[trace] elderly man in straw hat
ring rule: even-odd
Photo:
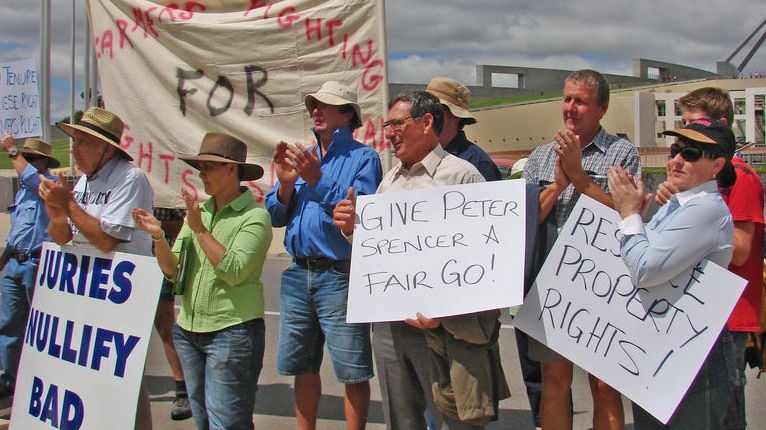
[[[115,251],[143,255],[152,255],[152,238],[137,227],[130,211],[135,208],[152,211],[153,191],[145,174],[131,163],[132,157],[119,146],[124,127],[122,120],[112,112],[96,107],[90,107],[76,124],[56,123],[58,127],[74,139],[72,151],[78,169],[83,173],[71,191],[63,180],[59,184],[51,180],[43,180],[39,192],[40,196],[45,202],[50,218],[48,229],[52,239],[57,243],[97,249],[102,252]],[[136,428],[150,429],[152,425],[149,398],[143,383],[137,413]]]
[[[463,83],[448,77],[434,77],[429,82],[425,91],[437,97],[442,104],[444,115],[444,126],[439,136],[440,145],[449,153],[465,160],[474,165],[484,177],[486,181],[502,180],[502,176],[497,166],[484,150],[467,139],[463,127],[477,123],[476,119],[468,109],[471,92]]]
[[[139,227],[154,238],[158,264],[169,280],[178,278],[178,261],[183,258],[185,269],[180,283],[183,297],[181,309],[173,330],[174,341],[184,370],[194,419],[198,429],[254,429],[253,416],[258,380],[263,362],[265,339],[263,286],[260,277],[272,236],[269,214],[254,199],[251,191],[239,182],[257,180],[263,176],[263,167],[247,162],[247,148],[245,143],[227,134],[214,132],[205,134],[197,156],[179,158],[197,170],[210,199],[200,205],[187,189],[180,191],[188,214],[172,250],[157,219],[144,210],[134,209],[134,217]]]
[[[372,149],[353,139],[352,132],[361,126],[361,113],[355,92],[339,82],[327,81],[316,93],[305,96],[305,104],[313,120],[317,143],[308,149],[299,143],[292,145],[282,142],[278,144],[272,159],[278,180],[266,197],[265,203],[274,227],[286,227],[284,244],[294,261],[282,274],[280,300],[281,311],[277,369],[280,374],[295,376],[295,402],[299,429],[315,428],[321,391],[320,369],[325,340],[333,362],[337,379],[345,385],[345,412],[348,429],[363,429],[366,424],[370,393],[369,381],[373,376],[369,324],[346,324],[346,308],[351,250],[351,244],[333,224],[332,212],[334,205],[354,191],[359,194],[373,194],[382,176],[381,160]]]
[[[47,229],[49,219],[43,203],[38,196],[41,174],[52,181],[57,179],[49,173],[49,168],[59,167],[59,161],[51,156],[51,144],[35,138],[27,138],[22,147],[17,148],[13,138],[8,135],[4,135],[0,144],[4,150],[8,152],[11,162],[19,177],[19,188],[14,201],[14,205],[10,207],[11,217],[11,225],[4,252],[0,258],[0,270],[5,269],[0,287],[0,359],[4,372],[0,377],[0,398],[13,395],[22,346],[23,336],[35,284],[34,279],[39,263],[40,252],[43,241],[51,241]]]

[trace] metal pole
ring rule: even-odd
[[[70,58],[70,124],[75,124],[75,80],[76,68],[75,69],[76,60],[76,0],[72,0],[72,11],[71,32],[70,49],[71,53]],[[69,136],[69,172],[70,176],[74,176],[75,174],[73,155],[71,151],[73,144],[73,139]]]
[[[39,82],[40,86],[40,104],[41,138],[46,141],[50,141],[50,23],[51,14],[50,11],[50,0],[42,0],[41,16],[40,41],[40,78]]]

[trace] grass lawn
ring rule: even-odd
[[[52,142],[52,155],[56,158],[61,162],[61,167],[69,167],[69,139]],[[13,169],[10,159],[6,156],[0,155],[0,169]],[[23,138],[16,141],[23,143]]]

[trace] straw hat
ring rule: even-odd
[[[124,126],[122,120],[115,114],[106,110],[96,107],[89,107],[80,120],[75,124],[70,124],[58,121],[55,125],[68,135],[73,137],[75,131],[80,131],[93,136],[117,148],[128,160],[133,161],[132,157],[120,147],[120,141]]]
[[[19,153],[46,157],[49,161],[48,168],[54,169],[60,167],[60,161],[52,156],[52,148],[50,144],[42,140],[34,138],[26,138],[22,147],[18,149]]]
[[[210,132],[204,136],[197,156],[179,158],[194,168],[200,171],[199,162],[206,161],[232,163],[244,166],[244,172],[241,180],[246,181],[256,180],[262,177],[264,172],[263,168],[259,165],[246,162],[247,154],[247,147],[243,142],[227,134]]]
[[[310,113],[313,111],[318,101],[328,105],[339,106],[350,104],[353,108],[357,116],[351,120],[350,129],[355,129],[361,126],[361,109],[357,102],[357,95],[348,87],[336,81],[331,80],[324,83],[318,92],[306,96],[304,100],[306,107]]]
[[[442,104],[446,105],[454,116],[463,119],[466,125],[475,124],[478,120],[468,111],[471,92],[467,86],[456,80],[448,77],[434,77],[429,82],[425,90],[439,99]]]

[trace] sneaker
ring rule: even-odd
[[[192,413],[188,396],[182,396],[176,395],[176,396],[172,404],[171,415],[171,419],[176,421],[185,420],[192,417]]]

